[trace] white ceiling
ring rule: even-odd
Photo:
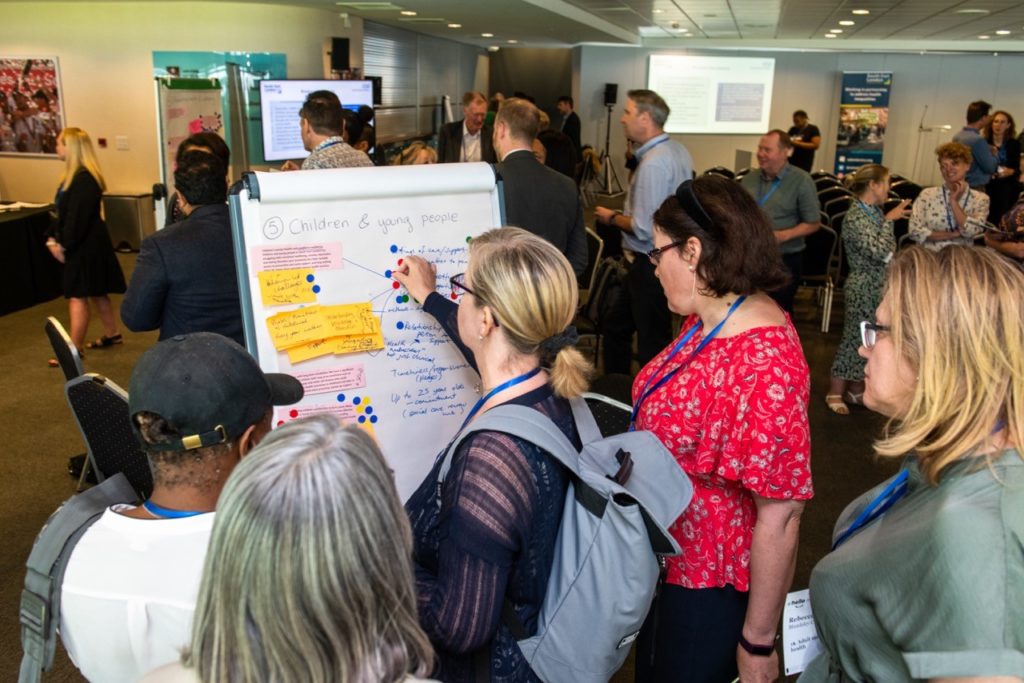
[[[599,43],[691,47],[737,47],[737,41],[748,47],[777,47],[795,49],[962,50],[1024,52],[1024,4],[1018,0],[400,0],[376,2],[317,0],[282,0],[294,4],[323,7],[327,5],[369,20],[480,46],[566,46],[584,43]],[[852,15],[854,9],[869,9],[869,15]],[[835,38],[824,38],[833,29],[843,29]],[[401,10],[417,12],[414,17],[400,15]],[[856,22],[850,26],[839,26],[840,20]],[[461,23],[461,28],[448,28],[449,23]],[[1011,31],[1001,36],[996,31]]]

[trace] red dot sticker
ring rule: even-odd
[[[453,292],[451,295],[450,294],[452,300],[457,300],[458,296],[457,294]]]
[[[397,265],[401,266],[403,263],[404,259],[400,258],[397,262]]]
[[[401,285],[400,284],[399,282],[395,281],[392,286],[393,286],[393,289],[399,289]]]
[[[277,422],[277,426],[280,426],[284,425],[284,421],[282,420],[280,420]]]
[[[292,409],[289,413],[290,417],[295,418],[299,417],[298,416],[298,412],[296,409]]]

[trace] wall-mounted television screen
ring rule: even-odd
[[[344,108],[356,111],[361,105],[373,106],[373,86],[371,80],[261,80],[260,85],[261,109],[264,158],[268,161],[280,161],[288,159],[304,159],[309,153],[304,149],[301,138],[299,112],[308,94],[318,90],[329,90],[337,94]]]

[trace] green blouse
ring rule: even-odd
[[[944,677],[1005,675],[1024,677],[1024,461],[1016,450],[1003,451],[989,469],[982,460],[961,460],[946,468],[937,487],[929,486],[921,476],[915,458],[908,458],[903,467],[909,470],[908,492],[881,517],[870,523],[818,563],[811,575],[810,592],[817,631],[825,651],[812,661],[798,682],[831,681],[903,681]],[[843,511],[832,535],[836,538],[884,488],[888,481],[859,497]]]

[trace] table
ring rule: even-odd
[[[0,316],[54,299],[62,294],[62,265],[54,259],[45,245],[47,231],[50,224],[50,212],[51,206],[0,213]]]

